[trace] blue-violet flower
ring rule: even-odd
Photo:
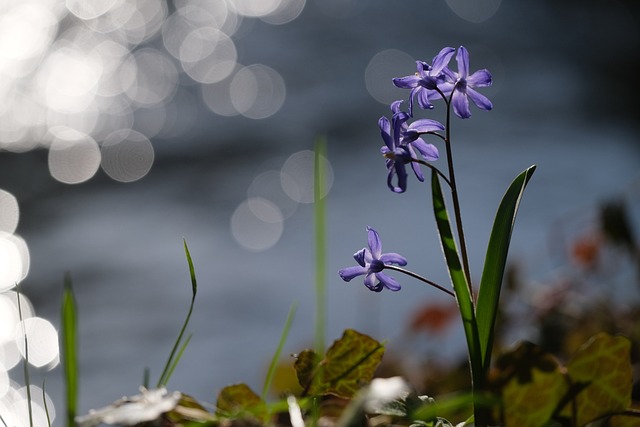
[[[381,131],[381,135],[385,143],[381,150],[386,159],[386,164],[388,171],[387,184],[392,191],[402,194],[406,189],[407,179],[406,164],[409,162],[419,182],[425,180],[419,165],[412,160],[418,158],[416,151],[422,155],[425,160],[431,161],[439,159],[439,152],[433,144],[428,144],[421,138],[422,134],[435,132],[445,129],[443,125],[435,120],[427,119],[417,120],[410,125],[406,123],[410,118],[409,114],[400,110],[401,101],[396,101],[390,106],[393,114],[391,122],[384,116],[379,119],[378,124]],[[397,177],[397,183],[393,183],[395,177]]]
[[[437,94],[435,90],[437,86],[445,81],[445,77],[442,73],[443,69],[448,65],[455,51],[453,47],[445,47],[433,58],[432,65],[422,61],[416,61],[417,71],[414,75],[407,76],[393,79],[394,85],[400,88],[411,89],[408,110],[409,115],[413,116],[413,98],[417,98],[419,106],[424,109],[432,109],[433,107],[430,101],[430,97]]]
[[[369,248],[364,248],[354,254],[354,258],[359,265],[353,267],[349,267],[339,270],[339,274],[342,279],[347,282],[358,276],[365,275],[364,283],[371,291],[380,292],[385,287],[392,291],[396,291],[400,290],[401,286],[396,280],[382,272],[385,266],[392,265],[405,266],[408,260],[396,253],[382,253],[381,246],[381,242],[378,233],[372,228],[367,225],[368,237],[368,244]]]
[[[438,83],[438,87],[448,98],[453,90],[452,101],[454,113],[459,117],[464,119],[470,117],[471,113],[469,107],[469,97],[478,108],[485,110],[491,110],[493,107],[491,101],[486,97],[475,90],[474,88],[491,86],[492,82],[492,77],[489,71],[485,69],[479,70],[469,76],[469,56],[468,52],[464,46],[460,46],[457,53],[456,58],[458,69],[456,74],[447,67],[442,70],[445,79],[444,83]]]

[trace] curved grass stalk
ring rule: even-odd
[[[156,387],[159,388],[167,384],[190,339],[189,337],[178,351],[191,316],[192,314],[197,292],[197,281],[193,264],[187,245],[186,240],[183,240],[185,253],[188,263],[192,287],[192,296],[190,306],[184,323],[177,338],[159,379]]]
[[[262,400],[265,401],[269,390],[271,386],[277,364],[288,336],[297,308],[297,304],[295,303],[291,305],[281,336],[278,346],[271,360],[268,371],[266,376],[261,395]]]

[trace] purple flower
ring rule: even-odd
[[[424,109],[432,109],[433,107],[430,101],[430,97],[435,95],[439,96],[435,90],[437,86],[445,81],[445,77],[442,72],[448,64],[456,49],[449,47],[444,47],[433,59],[432,66],[422,61],[416,61],[417,67],[417,72],[413,75],[393,79],[394,85],[400,88],[411,89],[409,100],[409,106],[408,111],[409,115],[413,116],[413,98],[417,97],[419,106]]]
[[[483,110],[491,110],[493,106],[489,99],[475,90],[475,88],[492,86],[492,77],[489,71],[485,69],[479,70],[469,76],[469,55],[467,50],[461,45],[457,52],[456,59],[459,72],[455,73],[447,67],[442,70],[445,77],[445,82],[438,84],[438,88],[448,97],[453,90],[452,101],[454,112],[460,118],[469,118],[471,114],[469,107],[469,98],[479,108]]]
[[[401,289],[400,285],[396,280],[381,271],[387,266],[392,265],[404,266],[408,263],[406,259],[397,253],[387,253],[383,254],[381,250],[381,242],[378,233],[372,228],[367,225],[368,237],[368,244],[369,248],[364,248],[354,254],[354,258],[359,265],[357,266],[344,268],[339,270],[339,274],[342,279],[347,282],[358,276],[365,275],[364,283],[371,291],[380,292],[385,287],[392,291],[397,291]]]
[[[411,160],[417,158],[417,151],[427,160],[432,161],[439,158],[438,149],[432,144],[428,144],[421,138],[422,134],[435,132],[445,129],[443,125],[435,120],[427,119],[417,120],[410,125],[406,123],[410,118],[409,114],[400,110],[401,101],[396,101],[390,106],[393,114],[391,123],[384,115],[378,122],[385,145],[381,149],[382,154],[386,157],[386,164],[388,171],[387,184],[392,191],[399,193],[406,191],[407,175],[405,167],[407,163],[411,163],[411,167],[419,181],[425,181],[419,165]],[[396,184],[392,183],[397,176]]]

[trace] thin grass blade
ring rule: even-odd
[[[293,303],[288,314],[281,336],[278,346],[271,360],[268,371],[266,376],[261,395],[261,399],[265,401],[272,382],[277,364],[287,339],[297,308],[297,304]]]
[[[22,326],[22,330],[24,337],[24,354],[23,369],[27,399],[28,413],[30,427],[33,427],[33,413],[29,366],[29,350],[27,333],[22,311],[22,307],[20,286],[16,284],[16,293],[19,317]]]
[[[68,427],[76,426],[74,419],[77,412],[78,386],[77,336],[77,307],[72,287],[71,276],[65,274],[62,305],[62,336],[64,356],[64,371],[66,387],[66,421]]]
[[[514,222],[522,195],[529,181],[535,170],[536,165],[530,167],[517,176],[507,190],[503,197],[496,214],[489,241],[479,290],[476,313],[481,350],[483,370],[487,373],[491,362],[491,354],[494,336],[494,327],[498,310],[500,294]]]
[[[175,368],[174,360],[179,347],[180,347],[182,340],[192,314],[197,292],[197,281],[193,262],[185,239],[184,242],[184,248],[186,257],[188,264],[192,288],[192,296],[190,306],[185,320],[165,365],[156,387],[166,386],[172,373]],[[183,350],[186,346],[182,346]]]
[[[474,386],[481,386],[482,379],[481,372],[480,346],[473,302],[461,264],[442,191],[437,173],[433,171],[432,176],[432,194],[435,218],[447,267],[454,290],[462,319],[466,338],[474,384]]]
[[[194,334],[191,334],[187,336],[187,337],[181,345],[174,358],[166,376],[168,383],[168,380],[172,375],[189,343],[193,335]]]
[[[51,419],[50,414],[47,403],[47,396],[45,391],[46,389],[46,379],[47,378],[43,379],[42,392],[42,397],[44,409],[47,420],[47,426],[51,427]]]
[[[316,293],[315,346],[316,354],[324,354],[325,338],[326,316],[326,221],[326,199],[324,196],[326,192],[326,182],[323,159],[326,157],[326,138],[320,137],[315,141],[314,168],[314,190],[315,250],[315,285]]]

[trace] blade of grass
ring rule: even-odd
[[[474,388],[481,388],[483,384],[481,365],[479,340],[473,301],[460,260],[457,249],[438,176],[436,172],[432,172],[432,189],[434,212],[442,249],[444,254],[450,277],[453,286],[463,323],[468,349]]]
[[[501,289],[513,227],[521,198],[528,183],[535,170],[536,165],[530,167],[517,176],[507,190],[503,197],[496,214],[489,241],[479,290],[476,311],[478,332],[480,341],[483,370],[485,374],[489,371],[494,335],[494,327],[498,310]]]
[[[47,378],[43,379],[42,392],[42,396],[43,404],[47,421],[47,426],[51,427],[51,420],[49,411],[47,403],[45,388],[46,388],[46,379]]]
[[[188,313],[177,338],[159,379],[156,387],[166,386],[170,377],[170,371],[172,371],[173,362],[192,314],[193,309],[197,292],[197,281],[191,256],[185,239],[183,240],[185,253],[187,259],[192,287],[192,297]]]
[[[191,333],[185,340],[183,344],[181,345],[179,350],[176,354],[173,361],[171,366],[167,374],[167,380],[171,377],[180,360],[190,341],[193,335]]]
[[[318,137],[315,143],[314,158],[314,200],[315,240],[315,278],[316,300],[315,337],[315,348],[316,354],[320,355],[324,354],[325,336],[326,312],[326,203],[324,195],[326,187],[323,161],[326,157],[326,147],[327,145],[325,137]]]
[[[66,389],[66,404],[67,426],[72,427],[75,425],[75,416],[77,412],[78,380],[77,345],[77,312],[70,274],[66,273],[64,281],[64,285],[62,305],[62,336],[64,356],[64,370]]]
[[[143,371],[143,378],[142,385],[145,389],[149,389],[150,379],[150,371],[149,367],[145,367]]]
[[[290,308],[280,339],[279,343],[270,363],[261,394],[261,399],[266,402],[266,396],[271,386],[277,364],[286,341],[297,309],[297,305],[295,302]]]
[[[21,293],[19,285],[16,283],[16,292],[18,309],[19,319],[20,320],[24,337],[24,352],[23,369],[27,399],[29,422],[30,427],[33,427],[33,414],[31,390],[30,380],[29,359],[28,338],[25,324],[22,312]]]

